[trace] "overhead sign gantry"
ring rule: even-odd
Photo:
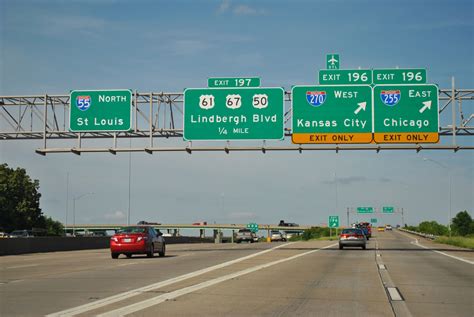
[[[114,154],[122,152],[141,151],[151,154],[157,152],[182,151],[190,154],[194,151],[262,151],[302,151],[387,150],[473,150],[473,146],[458,140],[457,136],[473,136],[471,104],[474,99],[474,89],[457,89],[453,76],[451,89],[441,89],[427,82],[426,70],[421,68],[370,69],[340,70],[340,54],[329,54],[326,60],[327,70],[322,70],[320,74],[324,83],[296,86],[292,92],[285,92],[280,88],[261,88],[259,77],[218,77],[208,78],[208,88],[199,88],[199,96],[192,96],[191,89],[185,94],[181,92],[142,92],[126,90],[76,90],[68,94],[52,95],[48,94],[24,96],[0,96],[0,136],[1,140],[42,139],[42,146],[35,151],[43,156],[49,153],[71,153],[108,152]],[[282,140],[285,134],[291,136],[295,145],[263,143],[263,145],[246,144],[218,146],[192,143],[169,147],[153,144],[160,138],[178,137],[187,140],[214,140],[218,141],[245,140]],[[132,138],[148,138],[149,142],[139,147],[120,146],[119,139]],[[110,145],[100,146],[83,146],[82,140],[96,138],[111,139]],[[49,146],[49,139],[76,140],[71,144],[60,148]],[[440,136],[453,139],[451,144],[429,144],[438,142]],[[294,107],[284,107],[284,103],[292,102]],[[278,91],[274,96],[270,94],[271,89]],[[438,113],[445,115],[441,121]],[[369,113],[372,118],[362,118]],[[373,130],[363,130],[371,125]],[[334,121],[340,129],[334,129]]]

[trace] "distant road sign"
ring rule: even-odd
[[[284,138],[284,90],[280,88],[192,88],[184,90],[184,140],[251,140],[260,139],[267,140],[274,139],[279,140]]]
[[[374,88],[374,139],[376,143],[437,143],[439,139],[438,88],[436,85],[426,84],[418,85],[376,85]]]
[[[372,223],[377,223],[377,218],[371,218],[370,221]]]
[[[306,144],[310,143],[329,144],[356,143],[370,143],[372,140],[372,88],[368,85],[361,85],[339,86],[336,85],[332,86],[294,86],[292,89],[292,108],[293,112],[292,121],[292,142],[296,144]]]
[[[329,216],[328,223],[328,227],[331,228],[335,228],[339,227],[339,216]]]
[[[329,69],[339,69],[340,65],[340,61],[339,54],[327,54],[326,57],[326,68]]]
[[[394,207],[383,207],[382,210],[383,213],[394,213]]]
[[[381,84],[422,84],[426,83],[426,69],[373,69],[373,83],[378,85]]]
[[[363,214],[367,214],[375,212],[374,211],[373,207],[357,207],[357,213]]]
[[[208,78],[208,87],[211,88],[219,88],[240,87],[259,87],[260,85],[260,78],[258,77],[238,77],[234,78]]]
[[[248,225],[247,223],[247,228],[253,232],[255,232],[255,233],[259,231],[259,227],[257,223],[249,223]]]
[[[112,131],[129,131],[131,127],[132,97],[132,92],[129,90],[73,90],[70,94],[70,104],[69,129],[73,132],[89,132]]]
[[[319,70],[319,85],[360,85],[364,84],[368,85],[372,84],[372,70],[368,69],[354,70],[333,70],[330,69],[326,70]]]

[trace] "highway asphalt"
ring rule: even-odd
[[[376,232],[365,250],[358,248],[339,250],[336,241],[318,241],[287,243],[211,244],[167,245],[167,257],[149,258],[138,256],[128,259],[123,257],[113,261],[108,250],[74,251],[0,257],[0,316],[118,316],[122,315],[137,316],[444,316],[474,316],[474,251],[439,244],[394,230],[390,232]]]

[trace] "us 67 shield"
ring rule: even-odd
[[[184,91],[184,140],[279,140],[284,138],[284,90],[280,88],[191,88]]]

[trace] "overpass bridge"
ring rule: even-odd
[[[215,236],[224,230],[230,230],[233,232],[242,228],[246,228],[247,224],[172,224],[150,223],[145,224],[149,225],[161,231],[166,231],[174,236],[178,236],[180,229],[198,229],[201,237],[205,237],[205,230],[213,230]],[[127,224],[80,224],[82,225],[65,226],[65,231],[69,233],[75,234],[75,232],[93,232],[116,231],[123,227],[128,226]],[[271,224],[258,224],[259,231],[267,231],[268,236],[271,230],[298,232],[300,233],[309,228],[317,226],[315,225],[282,226]]]

